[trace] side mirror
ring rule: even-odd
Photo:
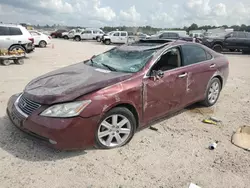
[[[153,70],[151,74],[151,77],[153,77],[157,79],[162,78],[163,78],[164,74],[165,73],[161,70],[155,71],[157,70]]]

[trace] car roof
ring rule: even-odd
[[[20,27],[18,28],[23,27],[22,25],[14,24],[8,24],[0,23],[0,26],[5,27]]]

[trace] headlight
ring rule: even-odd
[[[83,109],[84,109],[92,102],[89,100],[85,100],[87,101],[77,101],[68,103],[58,104],[52,106],[43,111],[40,115],[42,116],[51,117],[73,117],[79,115]]]

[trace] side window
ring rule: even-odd
[[[181,66],[181,60],[180,51],[178,47],[176,47],[171,49],[170,49],[165,52],[158,61],[153,67],[152,70],[158,71],[159,70],[164,71],[171,70],[177,68]]]
[[[97,31],[93,31],[93,34],[97,34],[99,32]]]
[[[231,36],[235,38],[237,37],[237,33],[236,32],[232,32],[234,33],[231,33]]]
[[[10,33],[10,35],[22,35],[22,33],[20,29],[18,28],[13,27],[9,27]]]
[[[165,39],[163,38],[169,38],[169,33],[164,33],[160,35],[159,38]]]
[[[246,35],[246,33],[242,32],[238,32],[238,37],[236,38],[247,38]]]
[[[122,31],[121,36],[127,36],[125,32],[123,32]]]
[[[169,38],[178,38],[178,34],[176,33],[169,33]]]
[[[206,54],[205,50],[198,46],[194,45],[183,45],[182,48],[183,62],[183,66],[191,65],[199,62],[206,61],[207,59],[207,52]]]
[[[120,34],[121,33],[117,32],[112,35],[114,36],[120,36]]]
[[[9,30],[9,28],[7,27],[0,26],[0,36],[10,35]]]

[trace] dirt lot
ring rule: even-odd
[[[91,42],[82,42],[78,43],[72,41],[54,40],[54,48],[38,49],[26,60],[23,66],[13,65],[6,67],[0,66],[0,169],[0,180],[2,188],[23,187],[27,188],[42,187],[64,188],[97,187],[145,187],[188,188],[190,181],[204,188],[228,188],[232,187],[241,188],[250,186],[250,153],[234,146],[230,142],[232,133],[240,126],[250,124],[250,101],[250,56],[238,55],[226,55],[230,61],[230,77],[216,106],[210,109],[194,108],[184,110],[179,114],[154,125],[159,131],[146,129],[136,134],[133,140],[127,146],[112,150],[96,150],[65,152],[57,152],[48,148],[39,141],[30,137],[16,129],[7,118],[5,110],[8,98],[13,94],[21,91],[31,79],[47,72],[82,60],[104,51],[111,47]],[[206,116],[215,116],[224,122],[221,126],[208,125],[201,122]],[[216,140],[220,141],[215,151],[207,150],[208,144]]]

